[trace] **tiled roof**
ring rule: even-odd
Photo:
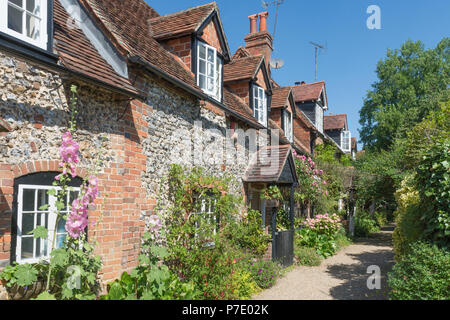
[[[251,124],[258,128],[264,127],[254,118],[252,109],[246,105],[244,101],[230,91],[228,88],[224,87],[224,104],[231,110],[237,113],[241,116],[248,120]]]
[[[271,108],[283,108],[289,104],[289,103],[288,99],[291,92],[291,87],[278,87],[273,89],[273,93],[271,103]]]
[[[260,66],[263,60],[263,56],[253,56],[249,57],[243,58],[233,60],[232,62],[224,66],[224,82],[230,82],[234,81],[247,79],[251,79],[255,77]]]
[[[324,116],[324,130],[334,130],[345,129],[346,125],[347,115],[345,114],[340,114],[338,115],[330,115]]]
[[[216,3],[214,2],[204,5],[203,5],[186,10],[163,16],[157,17],[150,20],[151,28],[154,38],[159,40],[172,38],[190,34],[196,32],[202,24],[217,7]]]
[[[232,58],[234,61],[234,59],[238,59],[252,56],[248,50],[241,46],[236,50],[236,51]]]
[[[280,182],[280,178],[286,165],[289,165],[288,160],[289,156],[292,154],[290,145],[280,145],[278,146],[267,146],[258,151],[254,158],[252,160],[244,177],[244,181],[249,182],[264,182],[269,183],[276,182]],[[298,178],[294,177],[294,181]]]
[[[325,81],[322,81],[318,82],[308,84],[305,84],[291,87],[293,88],[294,98],[296,102],[303,102],[315,100],[318,100],[323,89],[325,85]]]
[[[114,42],[120,45],[122,49],[126,50],[129,56],[138,56],[152,66],[160,69],[165,73],[181,81],[195,89],[201,91],[196,84],[192,73],[183,68],[180,61],[177,60],[158,43],[153,37],[149,36],[150,24],[151,19],[159,16],[157,12],[148,5],[145,1],[141,0],[113,1],[109,0],[81,0],[88,4],[92,11],[112,37]]]
[[[69,28],[68,23],[70,16],[62,6],[59,1],[54,1],[54,48],[59,55],[60,61],[66,68],[70,69],[89,77],[119,88],[129,91],[133,93],[137,93],[128,79],[125,78],[116,73],[113,69],[101,56],[92,44],[87,38],[81,29],[75,28]]]

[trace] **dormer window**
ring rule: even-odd
[[[47,0],[2,0],[0,3],[0,31],[25,42],[45,50],[47,50],[48,34],[47,30],[48,26],[47,15]]]
[[[266,93],[264,89],[254,84],[253,89],[253,106],[254,116],[258,121],[261,125],[267,126],[267,97]]]
[[[344,152],[351,152],[351,132],[349,131],[342,131],[341,134],[341,147]]]
[[[284,110],[283,115],[283,121],[284,127],[283,125],[283,130],[287,139],[291,142],[293,142],[293,138],[292,113],[287,110]]]
[[[223,63],[222,59],[218,56],[217,51],[215,48],[199,41],[198,46],[197,76],[197,84],[203,91],[217,100],[221,102],[222,96],[222,85]]]

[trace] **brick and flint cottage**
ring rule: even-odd
[[[51,226],[55,219],[52,208],[55,198],[46,194],[59,170],[59,147],[70,118],[71,85],[77,85],[77,140],[80,145],[80,164],[77,178],[72,180],[73,192],[66,198],[69,205],[88,170],[100,159],[102,166],[99,176],[100,197],[88,217],[97,224],[89,228],[89,236],[99,241],[96,250],[103,260],[102,279],[108,281],[136,266],[141,237],[158,199],[165,197],[160,192],[161,181],[172,162],[190,167],[199,166],[212,175],[221,176],[227,174],[236,177],[233,192],[242,193],[250,205],[265,207],[257,192],[267,184],[277,184],[292,187],[296,182],[292,151],[311,153],[310,143],[301,135],[295,135],[296,117],[293,94],[288,89],[280,89],[270,78],[271,35],[266,31],[266,13],[251,18],[251,33],[245,38],[247,45],[231,55],[216,2],[172,14],[161,16],[143,0],[116,1],[104,0],[0,0],[0,268],[12,262],[36,262],[49,256],[50,247],[47,239],[35,239],[27,233],[39,225]],[[54,229],[60,244],[65,235],[64,224]],[[260,32],[256,32],[256,17],[261,17]],[[48,210],[41,211],[42,204],[49,204]]]

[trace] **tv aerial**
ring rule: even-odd
[[[310,44],[314,46],[315,50],[315,81],[317,81],[318,69],[318,55],[320,54],[321,50],[325,51],[326,50],[326,46],[322,45],[312,41],[310,41]]]
[[[263,8],[267,10],[270,6],[276,6],[276,13],[275,17],[274,30],[272,35],[274,40],[272,41],[275,41],[275,36],[277,28],[278,15],[279,11],[279,6],[284,3],[284,0],[278,0],[268,1],[262,0],[261,3]],[[279,69],[283,67],[285,62],[281,59],[277,58],[271,58],[269,63],[271,68],[274,69]]]
[[[270,5],[271,6],[276,6],[276,11],[275,22],[274,27],[273,38],[275,38],[277,24],[278,18],[279,6],[284,3],[284,0],[280,0],[268,1],[262,0],[261,2],[262,6],[264,9],[268,9]]]

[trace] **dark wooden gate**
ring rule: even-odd
[[[272,251],[273,260],[279,262],[283,267],[287,267],[293,265],[294,251],[294,230],[288,230],[286,231],[279,231],[274,234]]]

